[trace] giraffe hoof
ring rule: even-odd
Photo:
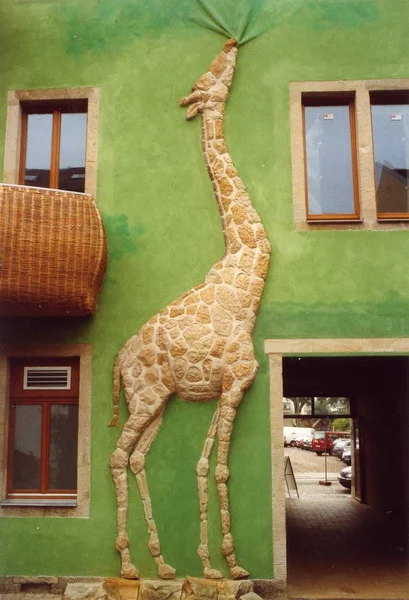
[[[127,579],[136,580],[134,579],[139,579],[139,574],[137,569],[131,564],[126,564],[128,565],[123,565],[121,568],[121,577]]]
[[[219,570],[210,568],[205,568],[204,571],[204,577],[208,579],[223,579],[223,575]]]
[[[174,579],[176,575],[176,570],[170,566],[166,564],[162,564],[158,566],[158,576],[162,579]]]
[[[232,579],[237,580],[242,579],[246,579],[251,575],[246,570],[238,566],[234,566],[236,567],[231,568],[230,572],[231,572]]]

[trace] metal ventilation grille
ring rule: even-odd
[[[32,367],[24,367],[23,390],[67,390],[71,389],[71,366],[34,366]]]

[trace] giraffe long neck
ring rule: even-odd
[[[210,270],[207,281],[214,280],[217,269],[225,267],[233,267],[256,284],[253,288],[258,291],[253,294],[259,299],[262,293],[270,261],[271,247],[265,229],[257,212],[252,205],[249,195],[235,167],[226,145],[224,137],[224,110],[225,102],[218,102],[209,107],[205,107],[202,113],[202,142],[204,157],[213,186],[220,213],[225,243],[225,256]]]
[[[219,103],[218,107],[204,108],[202,115],[202,142],[204,157],[210,178],[212,182],[221,217],[226,249],[226,254],[235,254],[243,248],[260,249],[262,253],[270,254],[271,250],[264,227],[258,214],[253,206],[249,195],[235,167],[224,138],[224,103]]]

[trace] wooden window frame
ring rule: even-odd
[[[49,101],[43,101],[21,102],[21,124],[20,155],[19,174],[18,183],[25,186],[25,173],[28,133],[28,116],[31,114],[52,114],[52,120],[51,154],[50,159],[50,175],[48,189],[59,189],[59,173],[61,130],[61,118],[62,114],[71,113],[84,113],[88,115],[88,105],[87,100],[79,99],[80,100],[59,101],[55,102]]]
[[[395,215],[391,218],[378,218],[376,200],[376,186],[374,172],[374,158],[370,95],[386,96],[395,93],[400,97],[404,94],[409,94],[409,78],[407,79],[392,79],[320,81],[294,81],[289,83],[289,98],[292,172],[293,215],[295,231],[353,231],[364,230],[384,232],[388,231],[409,230],[409,219],[407,214]],[[355,122],[360,219],[341,218],[337,219],[309,219],[307,215],[305,169],[305,152],[303,122],[303,98],[313,97],[328,98],[332,95],[347,95],[355,97]]]
[[[373,129],[372,106],[377,105],[400,104],[405,104],[409,106],[409,90],[378,90],[369,92],[370,102],[370,113],[371,123],[373,155],[375,159],[375,142]],[[375,161],[374,159],[373,168],[373,177],[375,201],[377,220],[380,222],[384,221],[388,222],[392,221],[396,221],[400,222],[405,221],[409,221],[409,212],[397,213],[380,212],[378,209],[376,184],[375,165]]]
[[[354,221],[360,221],[359,183],[358,176],[357,141],[355,111],[355,95],[352,93],[347,94],[341,93],[327,93],[311,94],[307,92],[302,94],[302,129],[304,153],[305,204],[307,221],[311,222]],[[308,161],[307,152],[306,134],[305,113],[305,108],[309,106],[349,106],[350,133],[352,177],[354,198],[354,213],[331,213],[309,214],[308,171],[307,165]]]
[[[52,405],[70,405],[79,407],[79,357],[62,358],[48,357],[41,358],[16,358],[11,360],[10,369],[11,376],[10,381],[9,406],[9,423],[6,499],[52,499],[57,500],[66,499],[75,500],[77,496],[77,489],[48,489],[50,426],[50,414]],[[13,456],[15,421],[15,407],[20,406],[34,406],[42,405],[40,476],[40,489],[19,489],[13,488]],[[67,390],[23,390],[24,368],[25,366],[70,366],[72,370],[71,375],[71,388]],[[78,430],[76,442],[78,448]]]
[[[82,101],[86,101],[87,107],[86,151],[85,172],[85,193],[96,196],[97,192],[99,119],[100,107],[100,89],[96,87],[68,87],[64,88],[53,88],[14,90],[9,90],[7,96],[7,113],[5,139],[3,174],[3,182],[9,184],[18,184],[19,180],[22,118],[22,107],[26,104],[36,105],[48,103],[54,106],[72,104],[77,104]]]

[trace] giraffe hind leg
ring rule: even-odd
[[[115,547],[120,554],[121,560],[121,577],[128,579],[138,579],[139,575],[138,571],[131,561],[129,549],[129,539],[126,527],[127,523],[128,497],[127,467],[129,460],[129,452],[118,445],[116,449],[112,454],[110,458],[110,464],[111,472],[115,487],[117,502],[117,535]]]
[[[136,444],[135,449],[130,458],[130,465],[131,469],[135,475],[143,505],[144,513],[148,528],[149,538],[148,547],[158,567],[158,576],[162,579],[171,579],[175,578],[176,572],[174,568],[166,564],[162,555],[158,532],[153,516],[151,500],[148,487],[145,469],[145,458],[150,448],[162,422],[163,410],[158,417],[150,424]]]
[[[117,531],[116,548],[120,554],[121,560],[121,576],[130,579],[138,578],[138,572],[131,561],[129,547],[130,543],[127,530],[128,494],[127,469],[131,454],[149,426],[157,417],[163,413],[164,407],[169,396],[169,392],[161,388],[159,393],[145,384],[141,385],[141,379],[134,381],[134,386],[139,388],[132,398],[127,398],[129,407],[133,406],[133,411],[125,424],[121,435],[118,441],[116,450],[112,453],[110,461],[111,471],[116,490],[117,504]]]

